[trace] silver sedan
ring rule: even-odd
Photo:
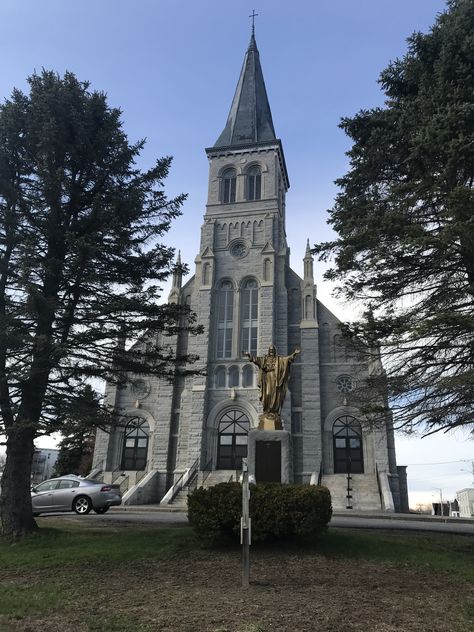
[[[120,505],[123,500],[119,485],[112,485],[97,481],[70,475],[44,481],[31,489],[33,515],[37,516],[43,513],[66,511],[74,511],[78,514],[88,514],[92,509],[99,514],[106,513],[111,506]]]

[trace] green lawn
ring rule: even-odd
[[[77,599],[78,592],[92,595],[90,611],[83,613],[82,626],[77,630],[121,632],[146,632],[156,629],[146,618],[151,616],[149,604],[156,594],[146,595],[134,605],[134,611],[118,611],[121,585],[129,585],[128,575],[141,586],[140,569],[160,568],[163,574],[169,566],[179,579],[191,563],[195,574],[195,582],[188,583],[186,589],[178,585],[179,593],[188,590],[192,593],[207,581],[209,570],[203,570],[204,579],[198,574],[215,560],[233,569],[238,587],[239,575],[239,547],[234,545],[212,549],[199,542],[189,527],[126,527],[85,528],[82,524],[64,525],[59,521],[52,526],[49,519],[48,526],[30,537],[14,543],[0,539],[0,631],[33,630],[66,630],[71,623],[64,611],[64,604],[81,606]],[[470,537],[441,534],[389,532],[370,532],[341,529],[331,529],[317,540],[303,544],[252,546],[251,556],[256,568],[267,559],[278,567],[278,560],[293,564],[295,559],[304,566],[312,563],[329,566],[347,567],[347,573],[357,573],[359,566],[367,565],[373,569],[387,568],[393,576],[420,573],[422,587],[424,577],[444,578],[441,583],[471,587],[474,583],[474,540]],[[474,597],[462,588],[452,590],[455,596],[459,593],[459,602],[453,605],[466,626],[445,628],[451,630],[474,629]],[[210,630],[266,631],[265,622],[248,620],[232,627],[196,628]],[[58,621],[57,628],[44,626],[44,619],[52,616]],[[102,609],[104,601],[110,600],[116,605],[111,609]],[[406,598],[412,598],[413,585]],[[177,630],[188,630],[175,624]],[[218,592],[220,581],[216,579]],[[357,576],[355,583],[362,581]],[[105,579],[110,579],[110,587]]]
[[[87,561],[103,561],[122,563],[127,560],[158,559],[180,556],[184,557],[194,551],[210,550],[198,541],[190,527],[118,529],[112,531],[98,530],[84,530],[79,526],[68,526],[42,529],[28,538],[14,543],[0,539],[0,568],[41,569],[67,565],[79,565]],[[406,535],[401,532],[370,532],[342,529],[331,529],[314,542],[284,545],[285,551],[296,551],[300,553],[323,555],[327,557],[372,560],[389,563],[428,567],[434,570],[450,572],[474,582],[474,539],[469,536],[423,533]],[[282,544],[259,546],[260,550],[282,549]]]

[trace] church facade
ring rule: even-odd
[[[105,397],[128,420],[108,433],[98,431],[94,461],[95,473],[101,471],[105,481],[126,481],[124,503],[171,502],[181,486],[192,481],[207,485],[235,478],[247,453],[248,431],[257,427],[261,408],[256,370],[245,354],[263,356],[273,343],[280,355],[288,355],[298,348],[301,352],[292,364],[289,385],[281,415],[285,431],[289,434],[290,480],[300,483],[321,483],[330,487],[334,508],[396,511],[406,509],[406,486],[402,468],[397,468],[391,418],[369,427],[350,397],[356,382],[379,368],[344,345],[337,318],[318,300],[313,271],[313,261],[308,242],[304,256],[303,279],[291,269],[286,234],[286,194],[290,185],[281,141],[276,137],[255,39],[252,35],[225,128],[214,145],[206,150],[209,162],[208,198],[194,274],[184,285],[178,264],[174,275],[169,301],[186,303],[196,315],[203,332],[195,336],[184,335],[165,341],[177,351],[199,357],[193,368],[203,370],[203,374],[178,378],[173,383],[138,375],[133,385],[122,390],[108,384]]]

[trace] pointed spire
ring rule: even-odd
[[[314,277],[313,264],[313,257],[311,252],[310,243],[308,237],[306,247],[305,256],[303,260],[304,264],[304,278],[313,281]]]
[[[233,100],[225,127],[214,146],[223,147],[238,145],[244,145],[263,141],[276,140],[271,113],[262,72],[257,46],[253,28],[252,33]]]
[[[182,266],[180,251],[178,251],[176,262],[173,271],[172,288],[180,290],[182,286],[183,267]]]

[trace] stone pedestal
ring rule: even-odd
[[[270,430],[274,431],[275,430],[282,430],[283,428],[280,415],[277,413],[264,413],[259,416],[259,422],[258,429],[267,431]]]
[[[290,441],[289,432],[284,430],[266,430],[254,429],[249,432],[248,437],[248,460],[249,475],[254,476],[256,482],[273,482],[290,483]]]

